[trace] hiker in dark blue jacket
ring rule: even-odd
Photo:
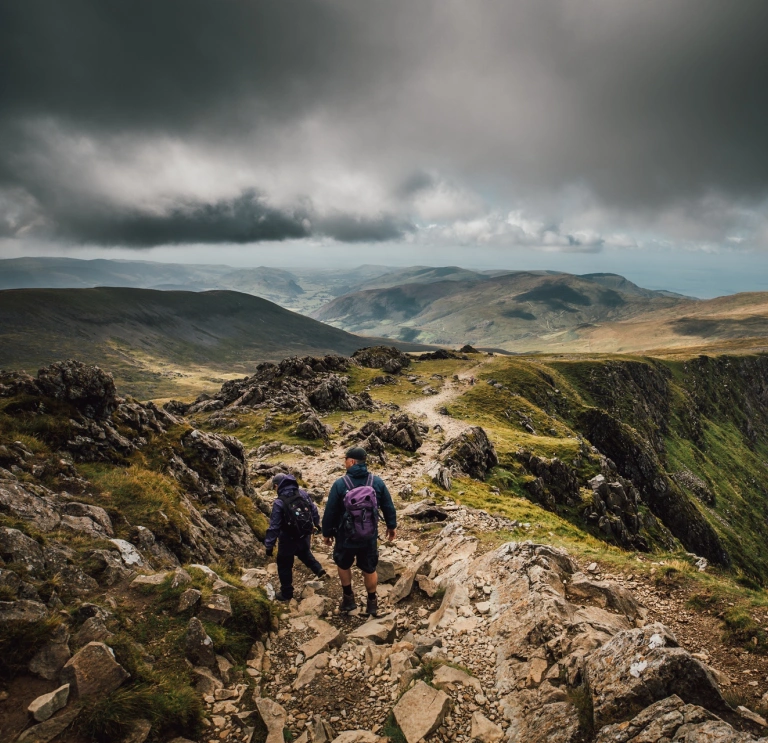
[[[311,552],[311,534],[319,528],[319,514],[316,506],[307,492],[300,488],[294,476],[285,474],[274,475],[272,484],[277,490],[278,495],[273,503],[269,527],[266,533],[265,544],[267,558],[272,556],[276,542],[279,542],[276,562],[281,587],[275,598],[280,601],[289,602],[293,597],[293,572],[294,558],[298,557],[317,577],[323,579],[327,578],[327,573]],[[292,511],[299,514],[297,518],[287,511],[293,497],[298,496],[297,505]]]
[[[361,569],[367,593],[366,613],[375,617],[378,612],[377,593],[378,535],[362,542],[352,541],[349,534],[349,527],[345,519],[346,511],[343,498],[350,488],[343,477],[336,480],[330,491],[322,521],[322,533],[327,546],[334,544],[333,559],[337,566],[343,592],[343,598],[340,608],[341,612],[349,612],[357,607],[352,588],[352,575],[351,568],[354,562]],[[376,494],[377,505],[383,516],[387,529],[387,537],[390,542],[395,539],[397,524],[396,511],[389,491],[381,478],[373,476],[371,484]],[[367,453],[362,447],[352,447],[345,454],[346,475],[355,487],[367,485],[369,474],[366,463]]]

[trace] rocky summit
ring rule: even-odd
[[[763,357],[623,361],[499,358],[465,346],[460,353],[432,353],[417,359],[382,346],[343,356],[296,357],[257,366],[254,373],[188,400],[155,405],[120,396],[109,371],[70,360],[49,365],[35,375],[0,371],[0,741],[33,742],[354,743],[479,741],[483,743],[752,743],[768,741],[768,653],[764,545],[764,494],[758,475],[764,467],[768,376]],[[329,548],[315,538],[312,550],[331,578],[321,581],[299,564],[294,570],[295,598],[276,603],[277,569],[262,545],[274,494],[269,481],[277,473],[292,473],[321,508],[351,444],[367,448],[370,468],[387,482],[399,514],[397,537],[379,542],[379,616],[338,612],[341,592]],[[365,600],[359,573],[354,572],[358,604]]]

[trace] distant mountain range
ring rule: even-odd
[[[533,351],[546,349],[552,340],[566,334],[577,334],[586,327],[628,319],[655,310],[694,305],[698,302],[679,295],[642,289],[626,279],[612,274],[594,274],[578,276],[548,272],[515,272],[494,276],[480,275],[449,281],[435,281],[431,283],[412,283],[360,291],[337,298],[313,313],[314,318],[356,332],[440,344],[470,343],[474,345],[499,347],[512,351]]]
[[[503,349],[511,352],[588,351],[620,352],[696,346],[768,336],[768,317],[763,294],[743,294],[703,301],[666,291],[648,290],[614,273],[592,273],[579,276],[551,271],[474,271],[454,266],[397,268],[375,265],[326,269],[236,268],[224,265],[167,264],[139,261],[24,258],[0,260],[0,289],[23,288],[127,287],[202,293],[214,291],[235,292],[260,297],[350,333],[381,337],[403,342],[453,346],[469,343],[477,347]],[[188,311],[196,301],[208,306],[212,300],[188,296],[184,301]],[[269,346],[267,337],[261,339],[268,354],[277,353],[279,346]],[[115,325],[119,320],[119,309],[108,311]],[[245,340],[247,348],[256,348],[256,341]],[[217,353],[225,355],[223,341]],[[50,305],[53,295],[47,294],[46,302]],[[302,343],[288,344],[297,350]],[[284,319],[280,328],[291,324]]]

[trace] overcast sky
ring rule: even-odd
[[[614,0],[567,2],[532,0],[388,0],[379,3],[354,0],[0,0],[0,256],[55,254],[280,265],[458,263],[469,267],[554,268],[575,271],[613,270],[654,285],[706,295],[761,288],[768,264],[768,4],[763,0]],[[698,292],[682,286],[700,276]]]

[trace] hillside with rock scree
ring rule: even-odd
[[[748,488],[763,448],[766,379],[763,358],[663,361],[500,359],[469,350],[415,361],[395,349],[372,348],[348,357],[306,357],[259,365],[254,374],[190,402],[154,405],[120,397],[108,372],[71,361],[52,364],[34,376],[0,372],[0,739],[12,741],[171,741],[316,742],[439,741],[657,741],[765,741],[768,683],[762,562],[750,550],[763,536],[758,523],[734,550],[731,535],[761,509]],[[273,494],[268,481],[279,472],[293,472],[319,504],[342,471],[343,451],[353,444],[368,448],[371,468],[387,481],[398,509],[398,537],[380,543],[378,618],[339,614],[339,580],[317,580],[302,567],[295,569],[296,600],[275,603],[276,567],[264,554],[263,539]],[[315,539],[315,555],[333,576],[329,549]],[[745,473],[732,475],[724,447],[743,459]],[[717,478],[709,463],[715,459],[727,472]]]

